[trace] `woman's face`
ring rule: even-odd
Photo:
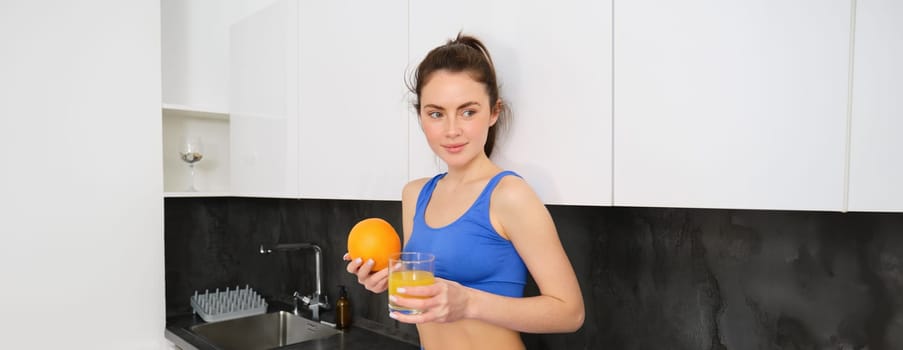
[[[489,97],[483,84],[474,80],[465,72],[453,73],[446,70],[440,70],[433,73],[421,90],[420,103],[420,125],[433,152],[448,164],[449,168],[464,166],[480,156],[485,157],[484,146],[487,140],[489,127],[496,123],[498,116],[498,109],[491,108]]]

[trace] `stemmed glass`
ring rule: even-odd
[[[196,162],[200,161],[203,157],[203,147],[200,138],[186,138],[180,150],[180,157],[183,161],[187,162],[190,170],[191,182],[187,192],[197,192],[198,190],[195,184],[195,171],[194,167]]]

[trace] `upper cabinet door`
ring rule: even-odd
[[[281,1],[231,26],[230,69],[232,82],[230,86],[231,189],[234,194],[242,196],[279,197],[298,198],[298,98],[297,1]]]
[[[400,200],[402,189],[407,179],[408,105],[404,76],[407,65],[407,0],[362,1],[332,0],[328,1],[300,1],[298,28],[299,65],[299,184],[301,197],[318,198],[383,200]]]
[[[903,2],[894,0],[857,1],[855,34],[853,97],[851,131],[851,148],[849,181],[849,211],[903,211],[903,64]]]
[[[410,1],[410,73],[429,50],[446,42],[460,31],[477,36],[486,44],[494,60],[501,87],[501,97],[511,107],[512,117],[492,157],[501,166],[518,172],[530,183],[546,204],[611,205],[611,1],[485,1],[468,0],[455,2],[433,1]],[[445,170],[445,166],[431,151],[419,126],[416,114],[412,111],[410,118],[410,179],[431,176]]]
[[[163,54],[161,58],[162,68],[162,100],[165,105],[194,110],[221,113],[228,113],[229,62],[228,58],[229,48],[230,2],[214,0],[161,0],[160,5],[162,24],[162,32],[161,41]]]
[[[616,2],[614,8],[614,205],[629,206],[822,210],[843,210],[851,14],[851,1],[823,0],[786,1],[694,0],[684,1],[634,0]]]
[[[231,93],[232,191],[239,195],[273,197],[389,200],[399,200],[407,175],[407,121],[404,76],[407,60],[407,0],[365,2],[342,0],[321,2],[284,0],[252,15],[232,26],[231,47]]]

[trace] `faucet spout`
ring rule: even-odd
[[[260,254],[269,254],[275,251],[293,251],[309,249],[314,250],[315,260],[315,292],[309,296],[302,296],[296,291],[292,298],[295,302],[295,314],[298,314],[297,301],[299,298],[305,303],[312,312],[312,319],[319,322],[319,309],[328,309],[329,305],[326,296],[322,291],[322,250],[318,245],[311,243],[287,243],[285,244],[278,244],[271,246],[260,245]]]

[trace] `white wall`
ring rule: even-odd
[[[163,349],[164,291],[160,92],[160,4],[158,0],[116,1],[112,0],[56,1],[4,0],[0,5],[0,162],[0,343],[0,348],[123,349]]]

